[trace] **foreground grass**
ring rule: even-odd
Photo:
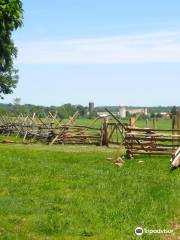
[[[122,168],[118,168],[107,158],[117,156],[117,150],[113,150],[104,148],[78,146],[54,146],[34,145],[30,146],[18,145],[0,145],[1,158],[0,165],[0,239],[62,239],[66,240],[87,239],[109,240],[114,239],[118,240],[145,239],[166,239],[165,235],[145,235],[142,237],[135,237],[134,230],[138,225],[150,229],[171,229],[178,224],[179,216],[178,207],[179,197],[179,187],[180,183],[179,170],[169,173],[169,159],[165,157],[139,158],[132,161],[127,161]],[[171,234],[172,239],[176,239],[178,232],[174,229],[174,238]]]

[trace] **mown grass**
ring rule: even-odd
[[[117,150],[90,146],[86,147],[82,146],[46,146],[38,144],[25,146],[26,145],[0,145],[1,158],[0,165],[0,239],[62,239],[67,240],[88,239],[109,240],[114,239],[118,240],[145,239],[166,239],[164,235],[143,235],[143,237],[136,237],[134,230],[138,225],[150,229],[172,229],[174,224],[179,222],[179,187],[180,183],[179,170],[169,173],[169,159],[166,157],[139,157],[134,160],[126,161],[122,168],[118,168],[109,158],[117,157]],[[174,239],[176,239],[178,232],[174,232]],[[118,154],[122,153],[120,150]]]

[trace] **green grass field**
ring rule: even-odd
[[[126,161],[122,168],[118,168],[109,158],[115,158],[123,152],[116,149],[88,146],[48,146],[39,144],[31,145],[6,145],[0,144],[1,155],[0,168],[0,239],[54,239],[75,240],[80,239],[117,240],[150,239],[154,240],[159,239],[177,239],[178,235],[177,227],[180,221],[179,206],[179,188],[180,184],[179,171],[169,172],[169,161],[168,157],[139,157],[134,160],[130,160]],[[174,229],[174,234],[169,237],[164,235],[143,235],[143,237],[136,237],[134,230],[138,225],[148,229]]]
[[[172,129],[172,121],[171,119],[167,119],[159,118],[156,123],[157,124],[156,128],[163,129]],[[142,128],[146,127],[146,125],[145,120],[138,120],[137,123],[137,127],[142,127]],[[151,118],[149,121],[149,127],[152,128],[153,128],[153,122]]]
[[[158,118],[156,124],[157,124],[156,128],[163,129],[172,129],[172,121],[173,120],[169,119]],[[87,126],[92,124],[93,120],[92,119],[78,118],[80,119],[76,119],[75,123],[78,124],[82,125],[86,125]],[[146,121],[141,119],[140,119],[136,122],[136,126],[138,127],[145,128],[146,126]],[[101,128],[103,121],[103,119],[100,119],[98,120],[94,123],[93,124],[92,126]],[[153,121],[151,118],[149,121],[149,127],[152,128],[153,128]],[[127,120],[123,120],[124,123],[129,123],[129,121]],[[66,119],[65,122],[67,121]],[[114,120],[109,120],[112,121]]]

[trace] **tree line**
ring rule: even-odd
[[[79,105],[65,104],[61,106],[48,106],[50,107],[44,106],[40,106],[29,104],[20,105],[18,104],[2,104],[1,102],[0,107],[0,115],[4,115],[6,114],[10,115],[27,114],[31,114],[35,113],[41,117],[43,117],[49,113],[47,112],[52,112],[50,113],[55,114],[59,117],[65,119],[63,118],[67,118],[70,116],[72,116],[77,110],[79,113],[80,117],[84,117],[88,116],[88,107],[83,107],[85,106]]]
[[[31,114],[35,113],[41,117],[47,115],[49,111],[50,112],[57,115],[59,117],[63,119],[68,118],[68,117],[73,115],[74,113],[78,111],[81,118],[82,117],[89,118],[93,118],[97,116],[97,113],[104,112],[105,112],[105,107],[95,107],[95,108],[92,113],[89,112],[89,108],[87,106],[77,105],[73,105],[69,103],[59,106],[40,106],[31,104],[27,104],[21,105],[20,103],[20,99],[16,98],[14,101],[14,104],[6,104],[0,103],[0,115],[4,115],[6,114],[10,115],[27,114]],[[168,107],[149,107],[148,110],[149,114],[147,115],[150,117],[162,117],[161,113],[164,112],[168,112],[175,116],[176,112],[180,110],[180,108],[174,106],[170,106]],[[118,113],[119,107],[109,106],[106,107],[115,113]],[[142,114],[141,118],[147,118],[146,116]],[[127,113],[127,117],[131,116]]]

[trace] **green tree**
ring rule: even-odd
[[[19,0],[0,0],[0,97],[3,98],[2,94],[7,94],[12,93],[13,90],[16,86],[18,79],[17,71],[13,66],[13,61],[17,56],[17,49],[14,44],[12,37],[12,32],[18,28],[22,26],[23,11],[22,6],[22,2]]]
[[[71,116],[77,111],[75,106],[68,103],[63,105],[57,109],[59,117],[63,119],[64,118],[69,118],[67,117]]]
[[[177,114],[177,110],[176,106],[173,106],[171,110],[171,115],[173,115],[173,116]]]
[[[77,105],[76,108],[80,115],[80,116],[84,117],[87,113],[87,108],[81,105]]]

